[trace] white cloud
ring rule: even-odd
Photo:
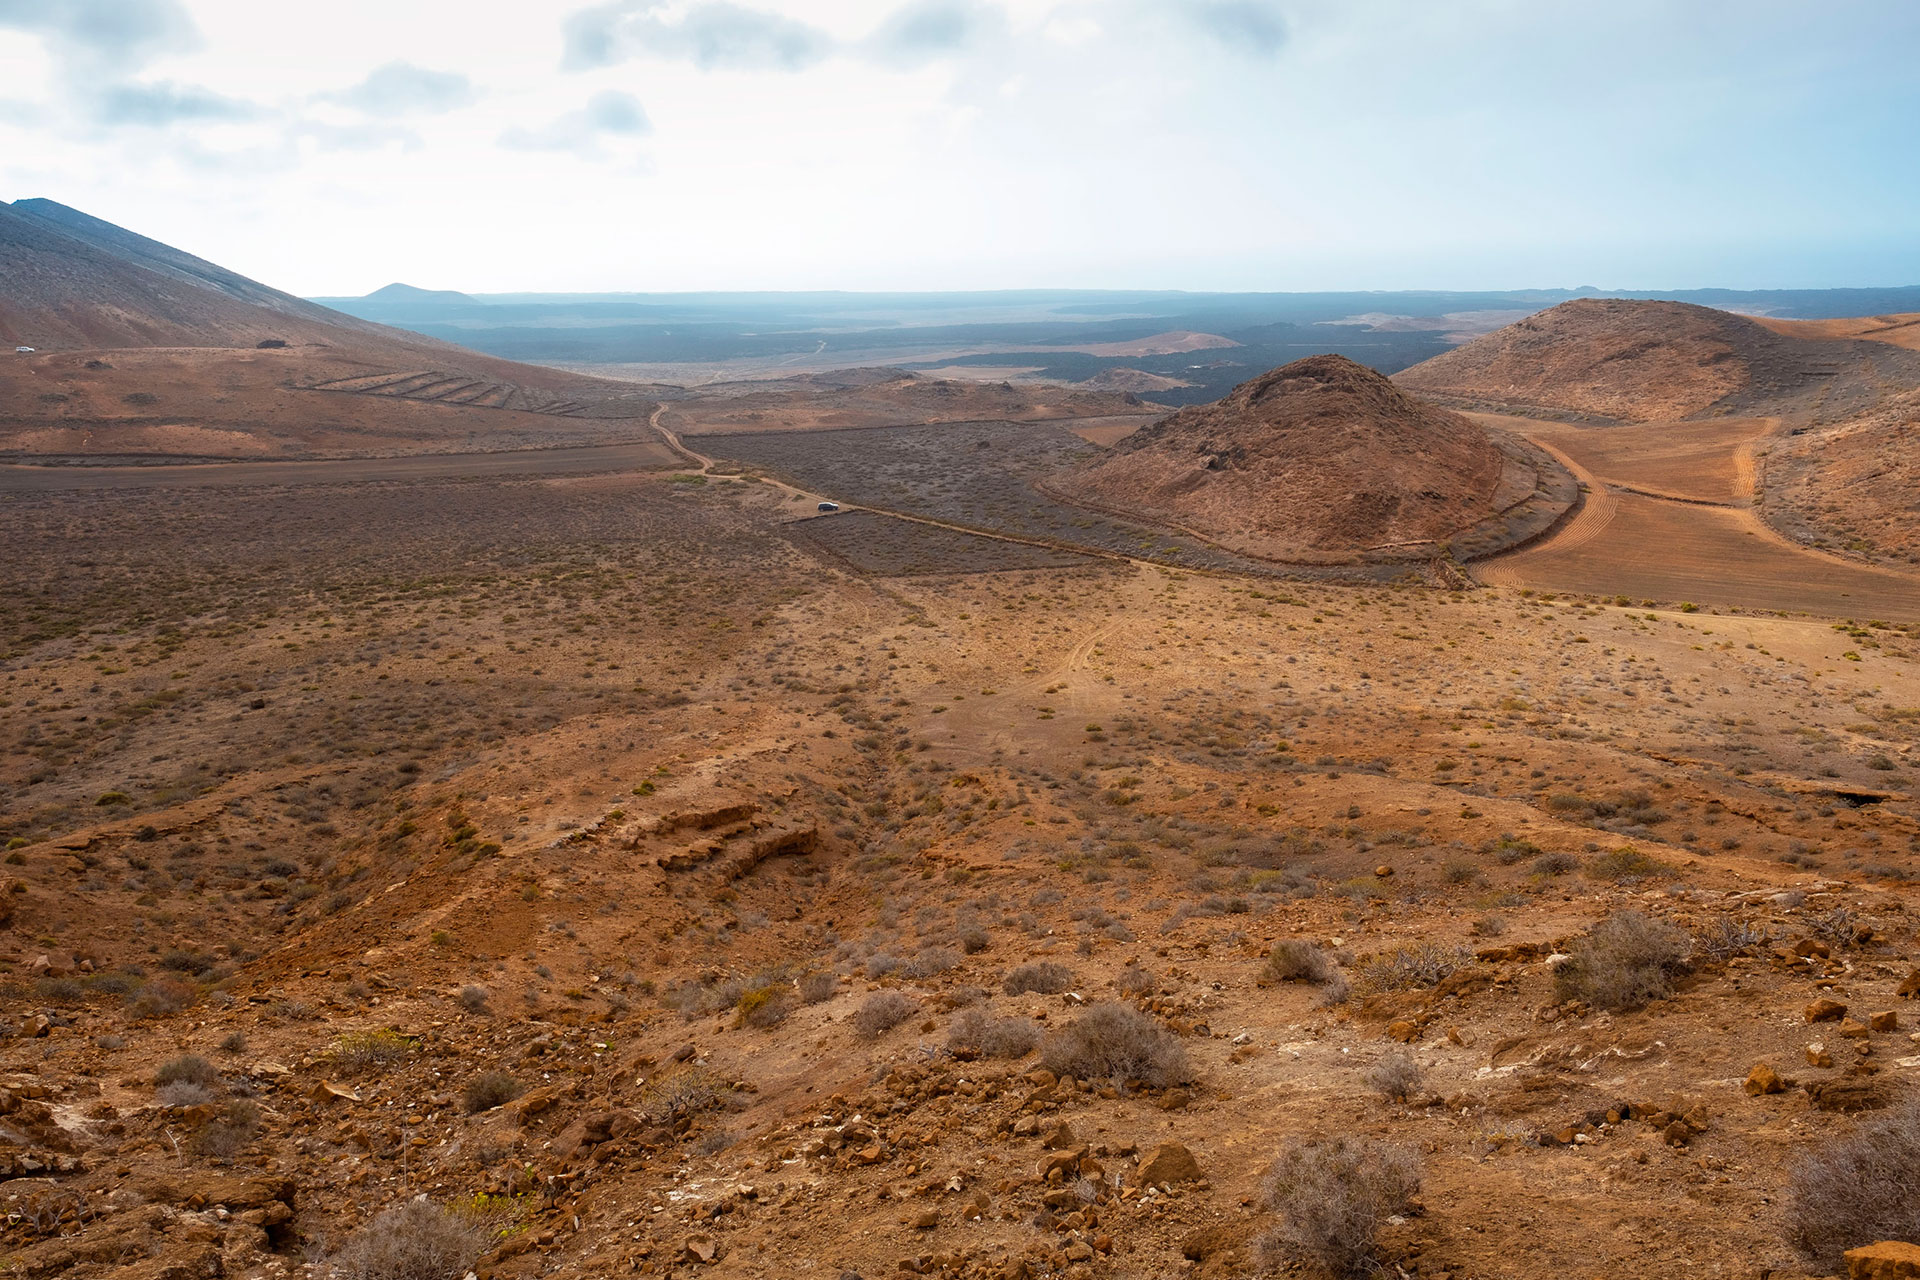
[[[1268,0],[1174,0],[1174,10],[1203,33],[1235,51],[1258,57],[1270,57],[1280,52],[1287,42],[1288,27],[1279,5]]]
[[[130,70],[142,67],[158,55],[196,47],[200,33],[180,0],[0,0],[0,28],[18,29],[42,35],[51,50],[65,61],[94,70]]]
[[[99,124],[113,126],[165,127],[181,123],[232,122],[253,119],[263,113],[256,104],[229,97],[198,86],[162,81],[158,82],[113,84],[87,96],[91,116]]]
[[[865,44],[867,52],[881,62],[902,66],[919,66],[938,59],[970,53],[1005,33],[1006,17],[997,6],[973,0],[913,0],[888,16]]]
[[[334,101],[371,115],[394,116],[444,113],[470,104],[478,97],[470,79],[463,74],[426,69],[405,61],[394,61],[377,68],[359,83],[330,97]]]
[[[585,158],[595,158],[605,154],[604,142],[611,139],[644,137],[652,131],[652,125],[639,101],[630,94],[610,90],[595,94],[584,108],[568,112],[539,127],[513,126],[500,135],[501,145],[518,150],[569,152]]]
[[[472,290],[1080,285],[1263,288],[1870,282],[1920,274],[1920,173],[1905,162],[1920,109],[1920,4],[1862,0],[1848,24],[1791,0],[1750,0],[1732,28],[1709,7],[1640,0],[1573,6],[1470,0],[1441,5],[1294,0],[633,0],[579,11],[495,0],[343,0],[266,10],[255,0],[0,1],[0,198],[46,194],[299,292],[356,293],[393,279],[428,278]]]
[[[617,0],[573,14],[566,20],[564,66],[572,71],[611,66],[632,58],[646,56],[689,61],[702,68],[775,69],[795,71],[821,61],[833,51],[835,42],[826,32],[806,22],[774,12],[748,8],[722,0],[703,0],[662,17],[662,0]]]

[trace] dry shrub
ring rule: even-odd
[[[1471,960],[1471,953],[1463,948],[1448,948],[1431,942],[1404,946],[1368,958],[1357,967],[1360,988],[1369,993],[1422,989],[1435,986]]]
[[[1424,1074],[1417,1062],[1406,1052],[1396,1052],[1380,1060],[1367,1070],[1363,1078],[1366,1084],[1388,1101],[1405,1102],[1423,1086]]]
[[[1421,1184],[1419,1156],[1407,1148],[1372,1140],[1344,1138],[1295,1144],[1282,1151],[1263,1184],[1263,1208],[1280,1218],[1257,1242],[1262,1256],[1274,1269],[1302,1262],[1339,1278],[1375,1271],[1378,1230],[1387,1218],[1406,1210]]]
[[[201,1105],[212,1101],[216,1095],[208,1087],[185,1080],[177,1080],[156,1088],[154,1101],[164,1107],[189,1107]]]
[[[239,1098],[228,1101],[217,1115],[204,1122],[196,1131],[192,1140],[193,1151],[200,1156],[223,1163],[228,1162],[260,1133],[262,1126],[261,1108],[250,1099]]]
[[[1004,981],[1003,988],[1007,995],[1019,995],[1028,993],[1057,994],[1067,991],[1073,985],[1074,976],[1066,967],[1054,962],[1042,961],[1023,964],[1010,971]]]
[[[486,1010],[490,996],[488,991],[482,986],[470,984],[463,987],[459,994],[459,1000],[463,1008],[470,1012],[482,1012]]]
[[[489,1071],[470,1079],[463,1091],[463,1107],[466,1113],[473,1114],[494,1109],[520,1096],[524,1091],[524,1085],[509,1074],[499,1071]]]
[[[1282,982],[1299,981],[1323,986],[1337,976],[1333,960],[1322,948],[1302,939],[1284,939],[1274,945],[1260,976],[1262,982]]]
[[[1129,962],[1117,978],[1115,984],[1118,990],[1124,995],[1137,996],[1151,995],[1157,988],[1158,984],[1154,976],[1136,962]]]
[[[217,1067],[202,1055],[186,1054],[169,1059],[160,1066],[155,1075],[155,1084],[161,1086],[177,1083],[184,1083],[209,1088],[217,1086],[222,1079]]]
[[[929,946],[921,949],[905,967],[909,976],[918,979],[932,977],[957,967],[961,962],[961,955],[948,947]]]
[[[69,1187],[45,1186],[29,1190],[23,1195],[9,1197],[9,1221],[29,1237],[58,1237],[80,1228],[100,1215],[83,1194]]]
[[[644,1088],[640,1097],[641,1111],[656,1122],[671,1123],[700,1112],[716,1104],[721,1099],[720,1090],[711,1075],[702,1069],[692,1069],[655,1081]]]
[[[1723,913],[1712,917],[1694,936],[1694,951],[1708,961],[1714,963],[1723,963],[1734,957],[1749,954],[1771,945],[1774,935],[1770,929]]]
[[[1845,1271],[1844,1251],[1883,1240],[1920,1241],[1920,1198],[1913,1191],[1920,1183],[1920,1102],[1912,1102],[1860,1124],[1846,1137],[1833,1139],[1803,1154],[1790,1169],[1786,1228],[1789,1241],[1824,1272],[1839,1273]]]
[[[1810,914],[1805,923],[1814,936],[1822,939],[1837,947],[1849,946],[1871,937],[1873,926],[1846,906],[1836,906],[1826,911]]]
[[[1538,845],[1530,841],[1516,839],[1509,837],[1504,837],[1489,848],[1502,866],[1511,866],[1532,857],[1537,857],[1542,851]]]
[[[326,1264],[328,1273],[342,1280],[460,1280],[486,1243],[485,1227],[470,1216],[447,1210],[422,1197],[383,1211],[355,1234]]]
[[[809,1005],[823,1002],[833,997],[838,989],[838,979],[832,973],[808,973],[799,980],[798,987],[801,1000]]]
[[[417,1043],[413,1038],[389,1029],[348,1033],[338,1038],[326,1053],[327,1061],[338,1070],[345,1072],[378,1071],[403,1060],[413,1052]]]
[[[1015,1059],[1024,1056],[1039,1046],[1043,1033],[1039,1023],[1024,1017],[994,1017],[984,1009],[969,1008],[955,1018],[949,1027],[948,1047],[951,1052],[989,1058]]]
[[[1596,857],[1587,864],[1584,873],[1588,878],[1618,883],[1633,883],[1641,880],[1674,875],[1674,867],[1629,847],[1622,847]]]
[[[1687,934],[1674,926],[1635,911],[1621,911],[1602,920],[1572,946],[1569,959],[1556,971],[1556,989],[1561,999],[1579,999],[1599,1008],[1615,1011],[1635,1009],[1672,994],[1671,975],[1683,970],[1692,942]]]
[[[1126,1005],[1106,1003],[1094,1005],[1067,1027],[1048,1036],[1041,1048],[1043,1064],[1058,1075],[1070,1075],[1086,1080],[1137,1081],[1156,1088],[1190,1081],[1192,1075],[1184,1046],[1162,1023]]]
[[[795,995],[791,988],[781,985],[761,987],[745,992],[737,1006],[737,1025],[761,1029],[770,1028],[779,1024],[791,1013],[795,1005]]]
[[[896,991],[881,991],[869,996],[854,1013],[851,1020],[854,1030],[864,1038],[874,1039],[912,1017],[918,1007],[914,1001]]]
[[[681,981],[670,985],[660,998],[664,1005],[681,1013],[684,1019],[691,1020],[701,1015],[715,1013],[734,1008],[750,987],[745,980],[710,975],[697,981]]]

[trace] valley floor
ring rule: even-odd
[[[1232,1276],[1256,1269],[1256,1239],[1285,1220],[1261,1185],[1289,1144],[1358,1134],[1406,1149],[1424,1166],[1417,1202],[1382,1225],[1380,1256],[1406,1276],[1828,1275],[1835,1261],[1794,1251],[1793,1166],[1911,1093],[1920,1058],[1914,984],[1920,636],[1891,594],[1806,617],[1836,603],[1837,569],[1786,602],[1652,584],[1701,526],[1745,513],[1611,491],[1616,476],[1555,440],[1617,513],[1576,566],[1566,538],[1496,563],[1508,586],[1341,586],[1200,573],[1119,558],[1035,558],[927,574],[925,551],[870,522],[830,546],[788,490],[718,474],[382,476],[377,483],[14,493],[0,509],[0,712],[7,1038],[0,1042],[0,1255],[16,1276],[296,1275],[419,1194],[467,1225],[479,1275]],[[1637,1002],[1580,983],[1595,926],[1634,912],[1685,941]],[[1073,1026],[1102,1004],[1142,1012],[1159,1057],[1107,1069],[1075,1049]],[[1267,965],[1289,941],[1320,958],[1301,981]]]

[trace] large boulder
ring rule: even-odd
[[[1848,1265],[1848,1280],[1899,1280],[1906,1277],[1920,1277],[1920,1246],[1909,1242],[1883,1241],[1871,1245],[1849,1250],[1844,1255]]]
[[[1140,1159],[1136,1169],[1135,1181],[1141,1186],[1172,1185],[1200,1180],[1203,1176],[1197,1161],[1187,1147],[1177,1142],[1162,1143]]]

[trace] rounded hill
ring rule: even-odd
[[[1320,355],[1294,362],[1243,384],[1217,403],[1185,409],[1127,438],[1102,457],[1051,481],[1048,488],[1069,501],[1130,514],[1191,532],[1232,550],[1268,559],[1314,563],[1430,556],[1455,536],[1516,512],[1513,526],[1493,533],[1494,544],[1529,535],[1571,501],[1571,491],[1523,513],[1541,488],[1563,487],[1564,473],[1541,454],[1453,412],[1414,399],[1379,374],[1339,355]]]
[[[1576,299],[1539,313],[1396,374],[1399,386],[1461,407],[1549,417],[1575,416],[1621,422],[1679,420],[1715,413],[1763,414],[1835,421],[1873,406],[1885,390],[1912,387],[1920,373],[1920,356],[1886,343],[1782,333],[1746,316],[1684,302],[1623,299]]]

